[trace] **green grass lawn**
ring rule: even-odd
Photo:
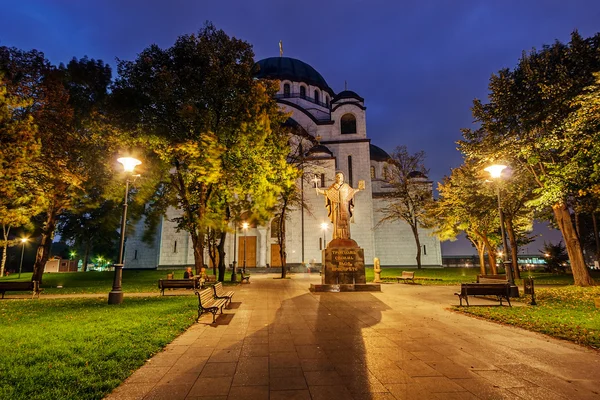
[[[118,306],[108,306],[105,299],[70,299],[35,301],[25,300],[0,301],[0,324],[2,331],[0,346],[0,399],[101,399],[156,353],[193,323],[196,317],[197,299],[191,296],[170,296],[146,298],[126,298],[123,304]]]
[[[90,271],[91,272],[45,273],[43,277],[42,287],[44,290],[41,294],[70,294],[93,293],[108,293],[112,288],[114,272],[110,271],[104,272]],[[159,292],[158,285],[158,279],[166,279],[168,273],[174,272],[174,279],[183,279],[184,270],[124,270],[122,280],[122,290],[126,293],[140,293]],[[16,274],[0,278],[0,281],[26,281],[31,280],[32,273],[23,273],[20,280]],[[228,271],[225,276],[227,281],[223,284],[228,284],[231,273]],[[57,288],[57,286],[62,286],[62,288]]]
[[[382,280],[396,282],[393,277],[402,275],[402,271],[415,271],[415,281],[424,285],[456,285],[463,283],[476,282],[476,278],[479,273],[479,268],[425,268],[421,269],[411,268],[386,268],[384,267],[381,274]],[[573,284],[573,279],[571,274],[555,274],[543,272],[521,272],[522,278],[530,277],[534,278],[536,285],[569,285]],[[373,267],[368,267],[366,270],[366,277],[367,281],[372,281],[374,277]],[[591,271],[592,276],[600,283],[600,271]],[[522,286],[522,280],[515,280],[517,285]]]
[[[600,287],[592,287],[584,288],[572,286],[565,286],[553,288],[540,288],[536,289],[537,306],[529,306],[530,296],[519,299],[527,304],[522,307],[454,307],[455,310],[464,313],[546,334],[596,348],[600,348],[600,309],[594,307],[594,298],[600,298]]]

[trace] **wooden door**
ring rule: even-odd
[[[271,244],[271,261],[270,266],[273,267],[281,267],[282,265],[280,253],[280,248],[279,244]]]
[[[238,267],[244,267],[244,241],[246,238],[246,267],[256,267],[256,257],[257,247],[256,249],[257,240],[256,236],[246,236],[248,237],[240,236],[238,243],[238,257],[237,259],[238,263]]]

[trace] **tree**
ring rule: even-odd
[[[482,125],[478,130],[464,130],[465,139],[461,144],[461,149],[469,159],[492,162],[501,159],[528,170],[535,182],[534,199],[527,203],[538,210],[551,208],[557,225],[563,236],[571,264],[576,285],[587,286],[594,283],[586,267],[581,246],[574,223],[573,212],[581,192],[592,189],[590,177],[595,178],[590,172],[590,163],[581,158],[588,149],[595,149],[594,133],[586,130],[581,130],[572,122],[578,106],[573,102],[584,90],[595,82],[593,72],[600,70],[600,34],[585,40],[575,31],[567,45],[557,42],[540,50],[524,53],[517,66],[513,70],[503,69],[491,77],[489,87],[489,102],[485,104],[478,100],[474,100],[473,113],[476,121]]]
[[[94,253],[103,254],[116,260],[120,235],[117,230],[122,212],[120,205],[110,201],[104,201],[99,207],[79,212],[74,210],[65,212],[59,217],[57,224],[57,229],[62,239],[70,243],[73,248],[77,249],[77,252],[83,256],[83,271],[87,271],[87,266]]]
[[[564,273],[566,269],[566,264],[568,260],[568,255],[566,251],[566,248],[562,241],[560,241],[556,244],[548,243],[544,242],[543,250],[539,252],[543,255],[547,266],[546,268],[548,272],[560,272]]]
[[[461,232],[465,232],[468,238],[477,249],[480,261],[481,274],[486,274],[485,265],[485,252],[487,251],[489,265],[492,274],[497,274],[496,257],[496,248],[501,239],[498,234],[499,224],[496,198],[484,184],[484,179],[478,166],[473,163],[467,162],[460,167],[452,170],[450,177],[446,177],[442,183],[438,185],[439,198],[428,206],[426,225],[435,227],[434,234],[442,240],[453,240]]]
[[[36,189],[34,178],[35,168],[30,159],[38,157],[40,153],[40,146],[36,138],[36,127],[32,117],[21,112],[22,109],[28,107],[34,100],[26,96],[19,98],[8,93],[6,81],[0,72],[0,223],[2,227],[2,237],[0,241],[2,248],[2,258],[0,262],[0,276],[4,276],[7,257],[8,247],[16,245],[20,242],[15,239],[11,240],[10,233],[12,228],[28,225],[31,217],[38,213],[43,204],[42,199]]]
[[[306,174],[306,171],[311,171],[319,165],[319,161],[315,159],[307,159],[306,155],[318,142],[299,125],[292,120],[285,123],[290,127],[289,154],[287,156],[287,163],[291,168],[287,169],[287,176],[281,175],[281,183],[282,189],[279,195],[278,203],[274,214],[277,226],[276,233],[281,262],[281,279],[286,278],[287,268],[286,227],[286,223],[291,213],[295,209],[302,209],[310,211],[309,207],[304,200],[303,192],[306,184],[311,184],[310,180],[311,174]]]
[[[279,127],[284,119],[272,97],[275,92],[273,85],[253,79],[254,64],[251,46],[245,42],[228,36],[208,23],[197,35],[181,35],[172,47],[164,50],[153,44],[141,52],[135,61],[118,61],[119,77],[113,90],[114,110],[119,114],[122,125],[137,131],[138,139],[144,141],[146,149],[158,156],[166,175],[162,181],[159,190],[167,201],[151,202],[153,215],[148,221],[156,221],[156,215],[164,214],[167,206],[176,206],[181,209],[181,215],[176,219],[179,228],[191,233],[196,271],[203,267],[206,236],[211,228],[219,233],[219,281],[224,279],[225,263],[224,244],[229,225],[237,210],[244,210],[257,220],[267,218],[280,190],[276,178],[285,163],[285,136],[279,133]]]
[[[428,169],[424,166],[425,154],[422,150],[413,154],[409,153],[406,146],[398,146],[392,154],[388,171],[388,182],[393,188],[391,192],[387,193],[386,205],[379,211],[384,215],[379,224],[391,221],[405,221],[410,227],[416,244],[416,259],[417,267],[421,269],[421,247],[419,237],[419,229],[423,223],[424,214],[428,204],[433,201],[431,183],[427,179]]]
[[[66,66],[54,67],[47,61],[42,53],[34,50],[27,52],[12,48],[1,47],[0,52],[0,70],[5,73],[8,93],[22,100],[33,99],[27,106],[19,109],[21,114],[32,118],[37,127],[35,139],[41,146],[42,152],[40,156],[29,160],[35,169],[35,189],[44,202],[43,212],[44,220],[32,278],[41,282],[44,269],[49,253],[58,217],[64,212],[72,208],[75,199],[84,199],[92,187],[103,192],[113,186],[111,157],[116,153],[117,136],[103,114],[98,112],[103,99],[107,96],[107,86],[110,81],[110,68],[99,61],[85,59],[72,61]]]

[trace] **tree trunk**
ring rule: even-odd
[[[511,261],[514,274],[513,279],[521,279],[520,271],[518,264],[518,250],[515,232],[514,231],[514,227],[512,222],[512,218],[505,215],[506,229],[509,239],[512,260]]]
[[[57,215],[56,210],[55,203],[52,203],[46,214],[46,220],[42,229],[41,240],[37,251],[32,277],[32,281],[38,281],[41,285],[46,262],[48,260],[56,224]]]
[[[91,247],[91,240],[88,238],[85,245],[84,260],[82,268],[82,271],[85,272],[87,271],[87,267],[89,260],[89,255]]]
[[[0,268],[0,277],[4,276],[5,274],[5,267],[7,259],[7,254],[9,235],[10,230],[11,226],[3,225],[3,253]]]
[[[226,267],[225,260],[225,250],[226,236],[227,234],[224,230],[220,235],[220,240],[217,248],[219,256],[218,259],[218,278],[219,282],[224,282],[225,278]],[[216,271],[213,265],[213,271],[216,276]]]
[[[202,239],[198,233],[194,230],[189,234],[191,234],[193,246],[194,261],[195,269],[195,274],[197,275],[201,273],[201,268],[203,268],[204,262],[203,255],[204,257],[204,244]]]
[[[279,224],[278,240],[280,249],[280,257],[282,265],[281,276],[282,280],[286,278],[287,270],[286,262],[285,229],[285,222],[286,214],[285,209],[287,206],[287,202],[284,203],[280,217]]]
[[[416,256],[417,268],[421,270],[421,248],[418,230],[417,223],[415,221],[415,225],[411,227],[412,232],[414,237],[417,251]]]
[[[487,238],[487,237],[483,236],[482,239],[488,251],[488,260],[490,267],[492,276],[493,275],[497,275],[498,273],[496,259],[496,249],[492,247]]]
[[[208,254],[211,262],[213,266],[213,275],[217,275],[216,271],[218,262],[219,249],[217,243],[216,232],[212,229],[209,230],[207,246],[208,246]]]
[[[592,215],[592,219],[594,232],[594,237],[596,246],[595,259],[596,261],[600,261],[600,239],[598,231],[596,216],[596,212],[592,212],[591,215]]]
[[[478,254],[480,266],[480,274],[482,275],[486,275],[485,260],[485,245],[481,240],[477,241],[473,240],[470,236],[468,237],[476,249]]]
[[[562,234],[564,239],[571,265],[575,285],[580,286],[591,286],[595,283],[591,277],[585,263],[582,249],[580,241],[576,233],[571,217],[570,213],[566,205],[558,203],[552,206],[555,217],[558,227]]]

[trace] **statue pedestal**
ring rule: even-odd
[[[325,250],[323,250],[323,256],[324,264],[322,272],[322,284],[319,285],[311,284],[310,291],[317,292],[335,292],[346,291],[350,292],[359,291],[381,291],[380,284],[367,284],[365,274],[364,251],[353,239],[335,239],[330,242]]]

